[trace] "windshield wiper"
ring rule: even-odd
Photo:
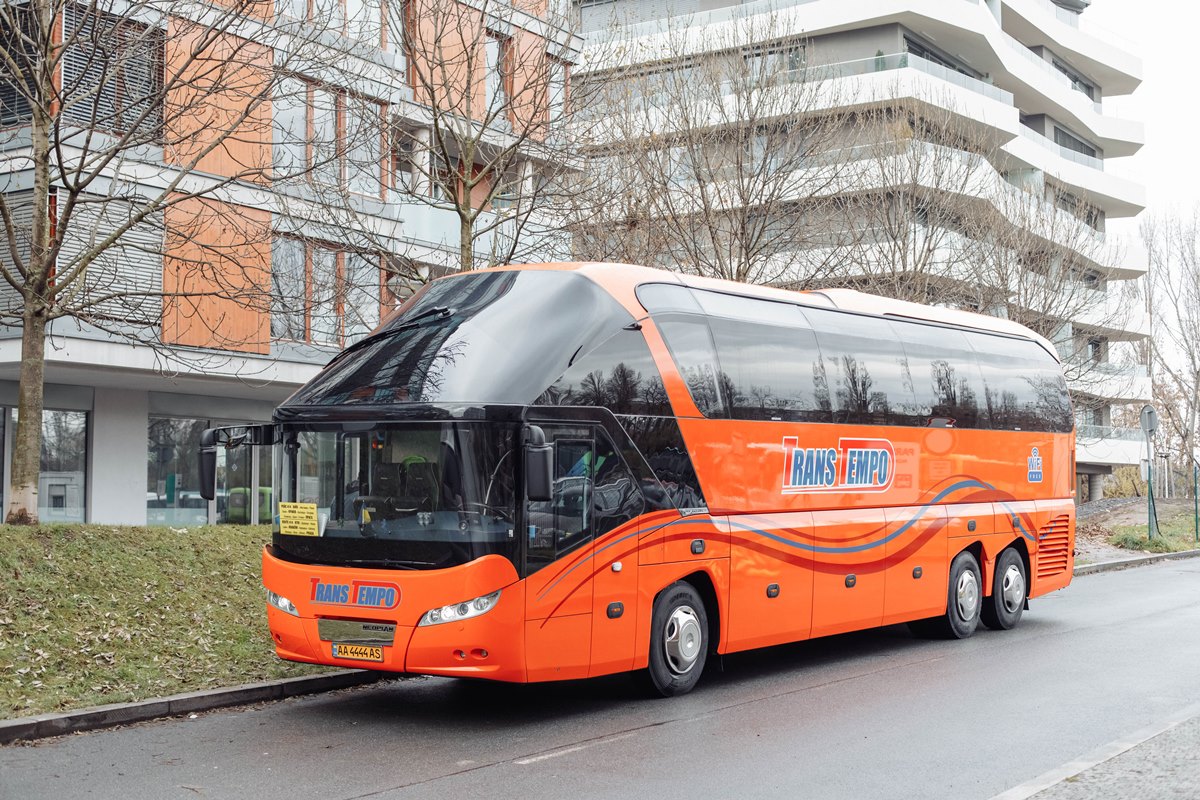
[[[444,319],[452,315],[456,311],[451,307],[434,307],[420,313],[394,327],[380,333],[357,342],[334,356],[326,366],[330,366],[343,357],[368,345],[377,343],[391,338],[401,333],[409,331],[419,326],[422,321],[432,318]]]

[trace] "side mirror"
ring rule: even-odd
[[[206,429],[201,434],[199,447],[200,493],[203,498],[212,501],[216,494],[216,459],[218,445],[230,449],[245,445],[252,446],[267,446],[275,443],[275,427],[269,424],[242,426],[230,426]]]
[[[541,502],[553,499],[553,482],[554,454],[553,445],[546,443],[545,436],[541,428],[533,425],[526,427],[525,460],[525,475],[526,493],[529,500]]]
[[[205,429],[202,433],[200,439],[199,454],[200,462],[199,467],[200,493],[203,498],[210,501],[215,498],[216,463],[217,459],[216,440],[216,429]]]

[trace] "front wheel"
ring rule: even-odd
[[[658,695],[666,697],[685,694],[695,686],[705,666],[709,637],[707,615],[703,602],[696,589],[684,581],[668,586],[655,600],[652,613],[649,663],[647,673],[651,690]]]

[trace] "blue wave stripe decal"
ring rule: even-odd
[[[966,480],[953,484],[940,492],[931,500],[919,508],[916,514],[895,531],[881,539],[857,545],[847,546],[831,546],[815,545],[796,541],[730,520],[729,525],[755,533],[793,548],[815,553],[830,554],[855,553],[873,549],[882,546],[902,535],[922,518],[927,511],[951,493],[964,489],[973,488],[993,489],[988,484],[975,480]]]
[[[928,502],[920,507],[916,514],[895,531],[880,539],[862,544],[844,547],[815,545],[796,541],[726,518],[726,522],[732,527],[756,534],[793,548],[813,553],[828,554],[857,553],[880,547],[902,535],[920,520],[929,509],[954,492],[972,488],[995,490],[993,485],[973,479],[957,482],[944,489]],[[593,551],[592,557],[628,539],[674,526],[700,524],[714,524],[710,517],[685,517],[641,530],[636,530],[616,539]],[[996,501],[1006,509],[1020,534],[1032,542],[1037,543],[1038,538],[1027,530],[1018,513],[1005,501]],[[545,588],[538,596],[539,601],[588,559],[583,559],[572,566]]]
[[[701,521],[711,523],[711,519],[707,517],[699,518],[693,517],[680,519],[641,530],[637,529],[608,543],[592,552],[593,559],[600,553],[614,546],[631,538],[675,525],[686,524],[693,524]],[[588,559],[581,559],[565,571],[538,594],[537,600],[544,598],[548,593],[571,573]]]

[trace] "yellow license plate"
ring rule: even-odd
[[[336,658],[382,662],[383,658],[383,652],[382,647],[342,643],[332,643],[332,655]]]

